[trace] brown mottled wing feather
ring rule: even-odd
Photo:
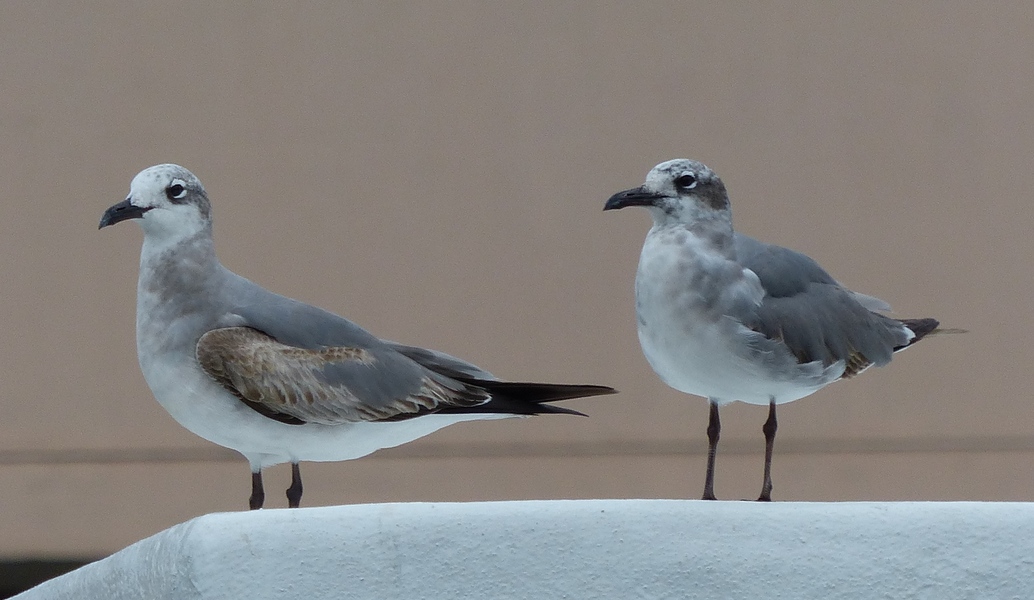
[[[852,351],[845,361],[845,368],[841,378],[848,379],[858,375],[874,363],[857,351]]]
[[[347,347],[303,348],[283,344],[262,332],[249,327],[229,327],[209,331],[199,339],[196,350],[198,362],[207,374],[249,406],[267,417],[293,424],[311,423],[332,424],[366,421],[397,420],[455,407],[472,407],[486,402],[489,397],[485,390],[435,376],[391,350]],[[391,378],[390,387],[378,378]],[[381,393],[383,389],[392,389],[392,395]],[[412,381],[401,388],[399,381]]]

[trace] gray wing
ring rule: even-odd
[[[818,263],[806,255],[786,248],[762,242],[737,232],[734,236],[734,244],[737,260],[741,265],[750,269],[756,273],[767,294],[773,297],[788,297],[803,292],[810,283],[838,284]]]
[[[774,297],[792,296],[805,290],[806,286],[812,283],[841,285],[813,259],[805,254],[783,247],[765,243],[737,232],[734,235],[734,248],[739,262],[756,273],[767,293]],[[843,288],[860,304],[870,310],[888,312],[891,308],[889,304],[878,298]]]
[[[579,412],[545,403],[616,392],[607,386],[500,381],[485,370],[444,353],[381,340],[350,321],[326,311],[270,292],[228,271],[229,275],[221,291],[226,311],[197,343],[197,357],[204,371],[259,413],[291,424],[316,423],[334,424],[364,420],[400,420],[431,413],[494,413],[520,415]]]
[[[477,366],[458,358],[440,351],[406,345],[400,343],[384,340],[385,344],[394,350],[432,371],[454,378],[471,378],[490,381],[499,379],[491,373]]]
[[[810,257],[792,250],[767,244],[737,233],[735,241],[738,262],[757,275],[766,294],[753,314],[745,319],[744,324],[768,338],[783,342],[801,364],[819,360],[826,366],[843,359],[846,365],[844,376],[850,377],[872,364],[882,365],[889,362],[895,349],[907,345],[913,336],[912,332],[898,321],[873,312],[868,306],[886,304],[872,297],[856,294],[840,285]]]
[[[199,361],[210,375],[259,412],[286,422],[332,424],[365,420],[397,420],[452,407],[474,407],[490,399],[487,391],[427,368],[350,321],[332,313],[268,291],[234,274],[223,291],[228,311],[213,330],[201,338],[197,347]]]

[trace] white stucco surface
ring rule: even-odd
[[[1034,598],[1034,503],[775,503],[660,500],[593,500],[439,504],[429,503],[364,505],[210,514],[179,525],[16,597],[24,600],[113,598],[186,599],[559,598],[793,598],[797,599],[920,598]]]

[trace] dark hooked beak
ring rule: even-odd
[[[106,210],[99,223],[99,229],[127,220],[132,219],[140,218],[152,207],[139,207],[132,204],[129,198],[112,206]]]
[[[636,188],[623,191],[613,195],[605,204],[604,210],[612,210],[624,208],[630,206],[650,206],[655,205],[656,201],[663,196],[647,190],[641,186]]]

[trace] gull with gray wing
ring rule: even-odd
[[[776,428],[776,405],[800,399],[833,382],[855,376],[872,365],[887,365],[893,354],[938,331],[938,321],[931,318],[898,320],[875,312],[890,309],[882,300],[852,291],[839,284],[810,257],[790,249],[768,244],[734,232],[728,195],[721,179],[702,162],[678,158],[653,167],[642,186],[615,194],[607,201],[604,211],[642,205],[650,211],[654,223],[643,245],[635,283],[635,297],[639,340],[647,361],[665,383],[680,391],[709,399],[708,458],[703,499],[714,499],[714,466],[720,431],[719,407],[735,400],[770,407],[763,431],[766,441],[763,485],[759,500],[771,500],[771,464]]]
[[[213,253],[211,203],[198,178],[181,166],[166,164],[144,169],[132,181],[128,198],[105,211],[100,228],[135,219],[144,231],[137,295],[137,346],[141,371],[158,402],[182,425],[202,438],[242,453],[252,470],[251,509],[263,506],[262,468],[282,463],[292,463],[292,483],[287,492],[289,507],[299,507],[302,491],[299,461],[345,461],[412,441],[456,422],[551,413],[582,414],[547,403],[615,392],[606,386],[507,382],[474,365],[441,352],[381,340],[350,321],[326,311],[271,292],[225,268]]]

